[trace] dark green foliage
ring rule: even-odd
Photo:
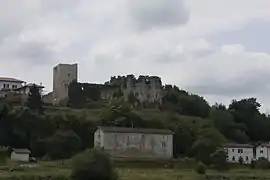
[[[118,180],[117,175],[111,162],[107,154],[106,154],[100,150],[94,149],[90,150],[88,150],[78,155],[74,158],[73,167],[72,171],[71,178],[75,180]]]
[[[206,166],[201,162],[199,162],[196,167],[196,169],[195,169],[198,174],[204,175],[206,172]]]
[[[113,97],[115,98],[119,98],[123,97],[123,93],[120,87],[116,92],[113,93]]]
[[[260,158],[256,161],[255,162],[255,168],[262,169],[269,169],[270,168],[270,164],[268,160],[265,158]]]
[[[165,94],[163,98],[163,106],[167,107],[169,109],[173,109],[179,113],[182,114],[187,115],[200,117],[204,118],[208,117],[210,108],[209,104],[206,102],[204,98],[197,95],[191,94],[183,90],[179,90],[179,88],[175,86],[166,85],[164,89],[165,93]]]
[[[179,125],[173,127],[172,129],[173,129],[175,133],[174,138],[174,152],[177,157],[177,155],[192,156],[192,147],[197,137],[196,138],[196,133],[194,129],[191,125],[182,123],[177,124]]]
[[[46,140],[46,149],[48,153],[49,156],[53,159],[64,159],[69,158],[77,153],[81,146],[81,141],[78,135],[76,134],[72,131],[65,131],[61,130],[63,131],[58,131],[51,137]]]
[[[68,93],[68,104],[67,104],[69,107],[80,108],[84,106],[85,104],[85,99],[82,85],[81,84],[76,82],[75,80],[74,82],[70,83]]]
[[[244,162],[244,160],[242,156],[240,156],[238,160],[238,163],[242,165]]]
[[[126,117],[130,114],[131,110],[131,106],[126,102],[125,103],[124,99],[120,98],[121,99],[112,99],[106,106],[103,110],[102,116],[103,122],[103,124],[108,124],[114,123],[115,120],[119,118]]]
[[[243,124],[245,128],[242,129],[248,134],[249,139],[253,141],[268,141],[269,139],[269,133],[270,121],[267,120],[259,111],[259,109],[261,105],[257,102],[256,98],[249,98],[247,99],[243,99],[238,101],[234,100],[233,101],[229,106],[229,110],[233,117],[235,122],[238,123]]]
[[[215,152],[215,150],[223,144],[225,140],[224,136],[218,131],[214,128],[213,128],[209,125],[205,125],[199,130],[197,139],[193,145],[193,151],[196,155],[196,158],[206,164],[210,164],[211,162],[211,154]]]
[[[212,154],[211,155],[212,164],[215,166],[213,167],[219,170],[225,170],[229,168],[228,164],[227,163],[227,154],[224,149],[220,148],[218,149]]]
[[[40,92],[38,87],[34,84],[31,88],[30,86],[30,92],[29,92],[27,101],[26,105],[29,109],[34,110],[40,113],[43,113],[43,103]]]
[[[247,143],[249,139],[245,131],[244,132],[245,127],[243,124],[235,122],[233,117],[230,112],[225,108],[227,107],[222,106],[218,105],[220,106],[214,106],[211,108],[210,119],[213,120],[214,126],[227,138],[239,143]]]

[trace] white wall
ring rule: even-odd
[[[244,162],[242,163],[246,164],[250,164],[251,162],[254,158],[253,152],[253,148],[246,148],[232,147],[229,147],[225,148],[227,152],[228,158],[227,156],[227,161],[233,163],[239,163],[239,158],[242,157]]]
[[[4,84],[8,84],[9,85],[9,89],[12,89],[12,85],[13,87],[14,85],[18,87],[16,88],[18,88],[22,87],[22,83],[18,82],[8,82],[0,81],[0,89],[1,91],[4,87]]]
[[[107,151],[113,156],[118,157],[143,157],[160,158],[164,158],[168,159],[173,157],[173,135],[163,134],[151,134],[129,133],[109,133],[105,132],[100,134],[100,146],[103,147]],[[98,132],[96,130],[95,137],[95,142],[97,145]]]
[[[264,158],[269,159],[268,154],[268,148],[266,146],[262,145],[258,146],[257,145],[256,152],[256,159],[258,160],[260,158]]]
[[[29,160],[29,154],[24,153],[22,154],[17,154],[19,153],[12,152],[11,155],[11,160],[14,161],[28,162]]]
[[[19,92],[21,94],[29,94],[30,90],[31,87],[24,87],[26,88],[22,88]],[[39,92],[42,96],[43,90],[42,88],[39,88]]]
[[[99,128],[96,132],[95,130],[94,137],[94,146],[97,147],[104,147],[104,135],[103,130],[102,132]]]

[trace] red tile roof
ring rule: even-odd
[[[0,77],[0,81],[11,82],[18,82],[23,83],[24,81],[13,78],[5,77]]]

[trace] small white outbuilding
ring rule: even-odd
[[[14,161],[25,162],[29,162],[29,157],[31,153],[32,152],[28,149],[13,149],[11,153],[11,160]]]

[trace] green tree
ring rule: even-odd
[[[193,151],[196,156],[196,158],[206,164],[210,164],[211,162],[211,154],[216,151],[217,148],[221,147],[225,140],[224,136],[218,131],[214,128],[209,125],[204,125],[200,130],[198,133],[198,137],[194,144],[193,145]]]
[[[194,94],[191,94],[183,90],[178,90],[180,89],[176,86],[166,85],[164,89],[163,105],[163,109],[165,105],[165,107],[170,110],[173,110],[181,114],[187,115],[200,117],[204,118],[208,117],[210,109],[210,107],[206,100],[202,97]]]
[[[194,143],[196,140],[196,133],[192,127],[189,124],[185,123],[182,122],[172,128],[175,134],[174,137],[174,151],[175,155],[178,155],[191,156],[192,152],[192,147]]]
[[[244,129],[250,140],[255,141],[268,141],[269,139],[269,130],[270,125],[269,121],[267,121],[265,116],[259,112],[260,104],[257,100],[256,98],[248,98],[246,99],[242,99],[238,101],[237,100],[233,100],[231,104],[229,106],[229,110],[233,117],[235,122],[238,123],[243,124],[246,128]]]
[[[211,154],[212,163],[216,169],[221,170],[223,170],[228,169],[227,158],[227,154],[224,149],[220,148],[218,148],[215,152]]]
[[[72,170],[71,177],[74,180],[117,180],[118,178],[115,170],[107,154],[106,154],[100,150],[94,149],[90,150],[88,150],[76,156],[75,157],[73,161],[73,166]]]
[[[69,84],[68,93],[68,99],[67,106],[75,108],[80,108],[84,107],[85,103],[84,89],[82,85],[83,84],[78,83],[75,81],[74,81]]]
[[[10,120],[10,114],[12,110],[10,106],[5,102],[3,101],[4,102],[0,102],[0,145],[7,146],[11,145],[10,144],[11,139],[10,134],[11,134],[13,130],[12,123]]]
[[[199,162],[196,167],[196,169],[195,169],[198,174],[203,174],[201,175],[205,174],[206,168],[206,166],[201,162]]]
[[[216,105],[211,108],[210,117],[210,118],[213,122],[216,129],[220,132],[227,138],[236,142],[241,143],[247,143],[249,139],[246,134],[245,129],[245,124],[240,123],[236,123],[232,115],[224,106],[220,105]]]
[[[61,130],[63,131],[58,131],[52,136],[47,140],[46,144],[46,148],[49,156],[53,159],[61,159],[61,160],[72,157],[80,149],[81,145],[81,141],[78,135],[76,134],[72,131],[67,131]]]
[[[40,92],[39,87],[34,84],[30,89],[30,93],[29,91],[27,102],[26,105],[29,109],[34,110],[40,113],[43,113],[44,109],[43,108],[43,103]]]
[[[120,99],[112,99],[106,106],[103,110],[102,115],[103,124],[112,124],[116,123],[114,121],[119,118],[126,117],[130,114],[131,110],[131,106],[126,102],[125,101],[123,98],[118,98]]]

